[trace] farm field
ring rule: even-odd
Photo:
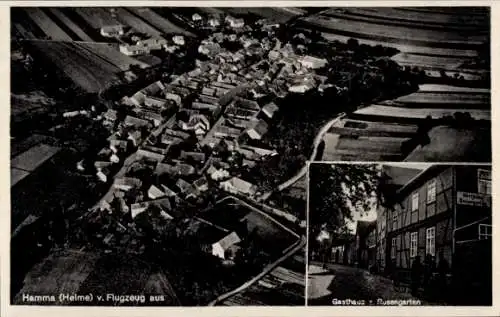
[[[109,8],[91,7],[81,7],[77,8],[72,8],[72,10],[82,17],[89,25],[95,29],[99,29],[104,26],[120,24],[118,20],[112,16],[111,12]]]
[[[436,69],[455,70],[459,71],[461,66],[467,60],[462,57],[438,56],[424,55],[418,54],[398,53],[390,58],[397,63],[402,66],[415,66],[422,67],[426,69]],[[475,72],[481,72],[479,69]]]
[[[182,34],[188,36],[193,36],[195,35],[186,30],[176,25],[162,16],[158,14],[149,8],[145,8],[131,7],[126,9],[129,10],[136,15],[140,16],[142,18],[147,21],[153,26],[165,34]]]
[[[93,294],[94,305],[99,303],[97,294],[102,295],[104,300],[100,305],[144,305],[144,303],[136,302],[120,302],[107,301],[106,294],[127,295],[142,295],[149,291],[155,291],[148,294],[163,295],[166,300],[160,305],[169,305],[178,304],[176,296],[165,275],[159,272],[148,265],[132,256],[111,254],[107,255],[102,255],[95,252],[81,251],[69,249],[64,251],[57,251],[51,254],[34,268],[25,278],[23,288],[14,299],[14,303],[25,304],[22,300],[22,293],[28,293],[33,295],[62,294]],[[68,301],[59,302],[59,296],[56,295],[56,304],[61,305],[76,304]]]
[[[26,29],[24,26],[18,23],[14,23],[13,25],[13,29],[15,33],[19,36],[26,39],[34,39],[36,38],[34,34]]]
[[[139,260],[132,256],[125,254],[112,254],[101,256],[95,263],[93,269],[87,277],[81,284],[78,292],[84,294],[90,293],[97,294],[105,294],[109,293],[122,294],[131,294],[142,295],[149,279],[150,275],[154,273],[147,263]],[[124,303],[121,305],[132,305],[141,303]],[[119,303],[114,304],[119,306]]]
[[[481,94],[485,94],[490,95],[490,89],[484,88],[480,88],[462,87],[446,85],[432,84],[423,84],[419,86],[419,88],[418,92],[429,92],[452,93],[456,93],[454,92],[460,93]]]
[[[82,29],[75,23],[69,18],[58,8],[46,8],[54,15],[79,37],[79,40],[91,42],[95,40],[90,37],[90,36],[86,34],[84,30]]]
[[[98,259],[98,255],[74,251],[64,251],[55,253],[46,258],[43,262],[39,264],[25,277],[23,289],[17,295],[14,299],[14,303],[21,304],[27,304],[22,299],[23,294],[43,295],[64,293],[69,294],[74,294],[78,293],[80,285],[89,275]],[[39,282],[41,277],[44,282]]]
[[[339,125],[335,125],[328,131],[331,133],[335,133],[341,135],[348,135],[371,136],[388,136],[411,137],[416,133],[417,129],[417,125],[406,125],[394,123],[372,122],[368,121],[354,120],[343,120]]]
[[[87,49],[76,42],[70,43],[66,42],[48,41],[32,41],[31,45],[37,50],[47,57],[49,61],[53,63],[56,67],[60,69],[79,86],[89,92],[97,92],[107,87],[115,82],[120,82],[117,73],[123,71],[117,65]],[[123,57],[124,61],[127,58]]]
[[[37,112],[44,112],[48,111],[51,107],[55,105],[55,101],[52,99],[47,97],[44,92],[37,91],[33,91],[28,93],[22,94],[11,94],[11,118],[17,119],[25,115],[33,115]]]
[[[47,143],[51,142],[52,138],[51,137],[39,134],[33,134],[28,137],[22,140],[18,140],[17,138],[11,138],[10,147],[11,145],[11,159],[16,156],[25,151],[43,142]]]
[[[11,185],[10,185],[11,187],[15,185],[20,181],[26,177],[31,173],[29,172],[24,170],[11,167],[10,172],[11,170],[11,177],[10,179]]]
[[[299,255],[295,255],[287,259],[261,279],[242,292],[230,297],[218,305],[225,306],[246,306],[250,305],[254,306],[273,305],[304,305],[305,297],[305,261]],[[302,250],[297,253],[305,252]]]
[[[333,148],[329,151],[325,153],[322,159],[324,161],[360,161],[360,150],[341,150]],[[396,153],[390,153],[383,151],[378,152],[372,151],[363,153],[363,161],[400,161],[403,157],[400,152]]]
[[[149,24],[149,21],[141,19],[132,13],[126,8],[116,8],[116,12],[118,20],[122,22],[122,24],[129,26],[135,30],[139,32],[144,33],[150,36],[158,37],[161,33],[159,30]]]
[[[324,15],[338,16],[342,15],[346,18],[354,18],[365,19],[368,21],[381,21],[389,24],[413,27],[422,27],[427,28],[429,27],[447,29],[474,30],[481,30],[488,26],[488,21],[486,18],[459,14],[445,15],[438,13],[425,13],[405,10],[401,8],[396,8],[382,7],[377,9],[369,8],[342,8],[340,13],[336,11],[339,9],[330,9],[323,12]]]
[[[230,14],[254,14],[263,18],[269,19],[269,20],[280,23],[286,23],[291,19],[306,13],[305,11],[299,8],[275,7],[233,7],[231,8],[220,8],[224,11]]]
[[[366,151],[373,151],[393,153],[398,153],[401,148],[401,144],[409,138],[385,137],[365,137],[353,138],[340,136],[337,145],[337,149],[353,150],[357,150],[362,149]]]
[[[50,39],[64,41],[72,41],[73,39],[65,32],[48,16],[39,8],[24,8],[24,10],[33,21]]]
[[[444,73],[451,78],[463,78],[465,85],[468,81],[482,83],[490,70],[473,68],[479,56],[481,63],[486,59],[482,50],[490,41],[490,16],[489,9],[459,8],[407,8],[403,7],[347,8],[329,8],[313,15],[298,19],[295,24],[299,28],[318,30],[327,41],[337,41],[345,43],[354,37],[359,44],[388,46],[400,50],[391,59],[401,66],[417,67],[425,72],[428,82],[441,82]],[[400,142],[392,143],[373,139],[369,141],[364,138],[375,137],[411,137],[416,134],[418,124],[429,115],[434,119],[451,116],[458,112],[466,112],[476,119],[491,120],[491,105],[490,90],[486,88],[471,88],[432,84],[423,85],[418,92],[359,109],[338,124],[334,125],[324,137],[325,146],[322,160],[359,160],[361,154],[364,159],[378,160],[383,159],[398,160],[403,159],[400,149]]]
[[[449,162],[460,161],[491,162],[491,130],[487,127],[479,129],[455,129],[444,126],[439,126],[434,128],[429,132],[430,144],[423,147],[420,146],[413,150],[405,159],[405,161]]]
[[[20,154],[11,160],[11,167],[13,167],[27,171],[33,171],[47,160],[58,152],[59,148],[51,146],[44,144],[39,144]]]
[[[432,14],[452,15],[469,15],[477,17],[481,20],[489,11],[489,9],[485,7],[444,7],[446,6],[437,7],[400,7],[399,9],[403,11],[420,12]]]
[[[395,118],[395,122],[399,118],[412,118],[423,119],[429,115],[434,119],[446,116],[453,116],[454,113],[458,111],[463,112],[469,112],[472,117],[477,120],[491,120],[491,110],[469,109],[450,109],[428,108],[408,108],[378,105],[372,105],[358,110],[354,114],[369,115],[391,117]]]
[[[481,45],[483,42],[488,40],[488,37],[483,35],[476,35],[464,34],[453,32],[443,32],[431,30],[425,30],[406,27],[396,27],[385,25],[382,23],[376,24],[364,22],[350,21],[345,19],[331,18],[319,15],[315,15],[301,19],[312,26],[321,29],[329,30],[333,33],[350,36],[357,38],[364,38],[377,40],[381,40],[389,42],[406,43],[433,47],[458,48],[469,48]]]
[[[372,46],[381,45],[395,48],[402,52],[408,53],[415,53],[425,55],[457,56],[466,58],[473,57],[477,56],[477,51],[472,49],[453,49],[445,48],[429,47],[417,45],[413,45],[406,43],[394,41],[390,42],[379,40],[380,41],[361,38],[356,38],[360,44],[370,45]],[[336,34],[325,32],[321,32],[322,36],[329,41],[338,41],[344,43],[353,37]]]
[[[437,107],[447,105],[457,108],[466,107],[474,107],[490,109],[490,96],[485,94],[455,93],[424,92],[423,92],[418,92],[400,97],[391,101],[403,106],[414,107],[427,107],[429,104]]]
[[[284,271],[284,268],[278,267],[269,274],[247,289],[245,292],[237,294],[220,304],[223,306],[269,306],[267,305],[288,306],[290,305],[295,306],[304,305],[304,293],[305,287],[296,283],[286,281],[274,276],[273,272]],[[294,272],[288,272],[289,275],[299,275]]]
[[[222,15],[224,14],[224,10],[223,12],[222,8],[214,7],[197,7],[196,10],[202,13],[215,16]]]

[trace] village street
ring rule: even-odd
[[[316,262],[309,262],[308,290],[308,305],[320,305],[331,306],[334,300],[364,300],[366,305],[377,305],[377,299],[392,300],[398,300],[415,299],[411,294],[397,291],[394,287],[391,280],[382,276],[374,275],[363,269],[347,266],[328,263],[326,269],[322,269],[322,263]]]

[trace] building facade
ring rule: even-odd
[[[424,170],[393,194],[391,203],[379,210],[379,216],[384,216],[379,221],[378,229],[384,227],[384,232],[377,232],[377,258],[382,270],[396,279],[404,281],[410,280],[411,264],[418,255],[422,263],[429,254],[437,265],[441,255],[453,269],[455,256],[462,247],[480,240],[485,240],[491,237],[491,166],[435,165]]]

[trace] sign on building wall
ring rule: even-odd
[[[491,207],[491,196],[482,194],[468,192],[464,192],[458,191],[457,194],[457,204],[462,205],[478,207]]]

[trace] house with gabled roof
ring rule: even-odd
[[[211,179],[218,181],[221,180],[229,178],[230,176],[229,172],[225,170],[222,168],[219,169],[212,165],[207,169],[207,174],[210,175]]]
[[[151,185],[151,186],[148,190],[148,197],[152,199],[157,199],[166,196],[166,193],[156,186],[155,185]]]
[[[131,210],[132,218],[133,218],[147,210],[150,206],[154,206],[158,208],[166,213],[172,209],[171,204],[169,198],[161,198],[159,199],[154,200],[139,202],[141,203],[136,203],[131,205]]]
[[[261,111],[270,119],[274,117],[275,113],[279,110],[279,107],[273,102],[271,102],[265,105],[264,106]]]
[[[181,159],[187,159],[189,158],[197,162],[203,163],[206,159],[206,157],[205,153],[201,152],[191,151],[181,151],[180,158]]]
[[[106,25],[101,27],[100,30],[100,34],[104,37],[118,37],[123,35],[124,33],[124,26],[120,24],[115,24],[117,25]]]
[[[223,237],[223,238],[212,244],[212,255],[216,256],[222,259],[234,258],[239,247],[237,244],[242,241],[236,232],[233,231],[229,234]]]
[[[246,132],[251,139],[258,140],[262,139],[263,136],[267,133],[268,129],[269,128],[267,123],[265,121],[261,120],[255,125],[255,126],[247,130],[246,131]]]
[[[138,146],[141,143],[142,139],[142,133],[138,130],[134,130],[136,131],[129,132],[128,137],[127,139],[131,141],[134,146]]]
[[[110,167],[113,163],[108,161],[96,161],[95,160],[94,165],[97,171],[99,171],[103,169],[104,168]]]
[[[125,118],[124,123],[127,126],[132,126],[138,128],[143,126],[147,126],[149,122],[146,120],[142,119],[132,116],[129,115]]]
[[[165,155],[157,153],[147,150],[143,148],[139,148],[137,152],[137,156],[138,154],[139,156],[149,158],[158,162],[164,161]]]
[[[181,178],[179,178],[176,183],[176,186],[180,189],[181,193],[184,193],[191,189],[192,185],[186,181]]]
[[[115,178],[113,186],[118,189],[125,191],[127,191],[135,187],[136,188],[141,186],[143,182],[139,179],[130,177],[121,177],[119,178]]]
[[[127,141],[123,140],[115,139],[109,140],[110,142],[110,149],[115,153],[121,152],[125,152],[127,148]]]
[[[229,24],[230,27],[235,28],[240,28],[244,27],[245,23],[245,22],[242,18],[238,18],[231,16],[226,16],[225,21],[225,22]]]
[[[232,178],[226,181],[222,182],[219,186],[224,190],[231,193],[238,194],[243,194],[253,196],[256,192],[256,187],[255,185],[240,178],[236,177],[232,177]]]
[[[201,177],[193,182],[193,185],[196,190],[200,192],[202,192],[208,190],[208,181],[206,177],[204,176]]]
[[[168,100],[160,97],[152,96],[146,96],[144,100],[144,105],[148,107],[155,107],[160,108],[164,107],[167,104]]]

